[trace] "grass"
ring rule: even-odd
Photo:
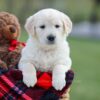
[[[71,48],[71,55],[73,62],[73,63],[72,67],[75,73],[75,78],[72,86],[71,93],[71,100],[100,100],[100,94],[99,96],[100,90],[99,86],[100,84],[100,41],[88,39],[80,39],[70,38],[69,40]]]
[[[71,88],[71,100],[100,100],[100,41],[98,40],[88,39],[72,38],[72,37],[68,39],[69,43],[70,43],[71,51],[71,57],[73,62],[72,69],[74,70],[75,74],[75,78]],[[23,33],[23,38],[22,36],[21,41],[25,41],[27,38],[27,34]]]

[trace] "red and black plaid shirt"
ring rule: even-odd
[[[51,88],[47,90],[40,87],[34,86],[36,87],[30,88],[28,88],[22,81],[22,77],[23,79],[22,75],[21,71],[20,71],[16,69],[12,69],[9,71],[3,72],[0,68],[0,100],[40,100],[41,98],[45,92],[50,90],[51,91],[56,94],[56,95],[60,97],[68,88],[71,85],[74,75],[73,71],[70,70],[66,75],[66,85],[62,91],[56,91],[52,86]],[[38,77],[41,75],[37,75]]]

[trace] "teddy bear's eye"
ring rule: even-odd
[[[41,25],[40,27],[41,29],[45,29],[45,25]]]
[[[59,25],[55,25],[56,28],[59,28],[61,26]]]

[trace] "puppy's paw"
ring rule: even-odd
[[[65,78],[64,77],[60,77],[56,76],[57,77],[53,77],[53,81],[52,82],[53,87],[57,90],[62,90],[66,84]]]
[[[35,75],[32,73],[24,73],[23,76],[23,82],[29,87],[33,87],[37,82],[37,80],[36,75]]]

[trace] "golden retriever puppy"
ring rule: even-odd
[[[69,34],[71,31],[72,27],[72,23],[69,17],[63,13],[54,9],[51,9],[47,8],[49,9],[44,9],[29,17],[26,22],[25,27],[25,28],[29,35],[26,46],[22,51],[22,56],[19,63],[19,69],[22,71],[23,75],[23,81],[28,87],[32,87],[36,84],[37,80],[36,73],[37,70],[44,72],[51,72],[52,74],[52,83],[53,87],[57,90],[61,90],[65,85],[66,83],[65,78],[65,74],[71,67],[72,62],[71,61],[70,55],[70,51],[68,43],[66,40],[66,38]]]

